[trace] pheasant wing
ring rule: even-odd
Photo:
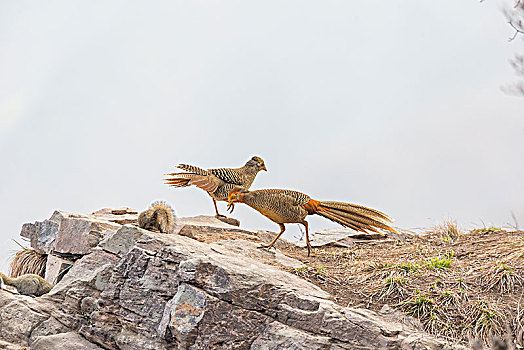
[[[194,175],[189,182],[190,185],[193,185],[206,191],[210,193],[215,192],[219,186],[223,184],[222,180],[212,175],[205,176],[199,175]]]
[[[239,169],[223,168],[218,168],[216,169],[209,169],[209,173],[213,174],[215,176],[219,179],[227,183],[243,186],[244,185],[244,181],[239,173]]]

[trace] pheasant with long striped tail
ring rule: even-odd
[[[260,246],[270,249],[285,231],[285,223],[298,223],[304,225],[306,232],[306,241],[309,257],[311,253],[311,245],[309,239],[308,223],[305,219],[307,215],[320,215],[345,227],[369,234],[369,231],[381,234],[380,229],[392,232],[398,232],[387,224],[394,221],[385,214],[377,210],[354,204],[331,201],[320,201],[312,199],[307,195],[297,191],[282,189],[266,189],[251,191],[236,187],[229,193],[228,200],[229,204],[240,203],[246,204],[279,225],[281,230],[272,242],[268,245]]]
[[[165,183],[170,186],[177,187],[184,187],[193,185],[206,191],[211,197],[213,201],[217,217],[224,216],[219,214],[216,201],[227,201],[229,192],[237,186],[247,190],[254,181],[257,174],[262,170],[267,171],[264,161],[259,156],[253,156],[243,167],[237,168],[226,168],[210,169],[206,170],[192,165],[182,164],[175,166],[185,172],[183,173],[171,173],[166,175],[171,177],[165,179]]]

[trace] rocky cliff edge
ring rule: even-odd
[[[274,234],[264,231],[252,231],[229,225],[210,217],[179,219],[177,234],[164,234],[147,231],[134,226],[137,212],[126,208],[100,210],[90,215],[73,214],[57,211],[47,221],[24,224],[21,235],[30,240],[32,248],[48,255],[46,277],[50,282],[59,281],[49,294],[36,298],[14,294],[0,289],[0,349],[73,349],[108,349],[434,349],[456,349],[463,348],[432,337],[388,316],[365,309],[345,308],[333,303],[329,294],[318,287],[281,268],[302,266],[299,262],[280,253],[269,253],[256,248],[257,242],[270,240]],[[218,241],[210,242],[194,239],[201,232],[218,237]],[[283,240],[278,244],[292,244]]]

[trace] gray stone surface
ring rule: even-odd
[[[81,257],[49,294],[36,298],[14,295],[0,289],[0,340],[9,344],[30,344],[33,349],[69,349],[73,343],[76,349],[342,349],[426,349],[460,348],[445,343],[400,322],[368,310],[341,307],[333,303],[329,294],[316,286],[282,269],[281,265],[299,267],[300,263],[277,252],[258,249],[256,243],[244,240],[221,241],[207,244],[180,234],[167,235],[144,230],[128,224],[102,232],[94,223],[93,215],[78,215],[56,212],[50,222],[60,221],[61,239],[75,240],[78,234],[89,237],[95,226],[102,234],[92,241],[85,239],[77,252]],[[190,236],[192,230],[211,233],[228,231],[258,236],[260,232],[245,230],[208,218],[186,219],[181,228]],[[34,233],[45,234],[45,230],[35,231],[36,223],[25,231],[37,245],[46,240]],[[72,241],[63,243],[69,252],[74,251]]]
[[[83,255],[89,253],[92,249],[98,245],[99,241],[103,239],[106,234],[114,232],[121,227],[121,225],[107,221],[99,221],[94,218],[84,219],[86,218],[68,218],[61,219],[60,228],[56,240],[54,251],[64,254]]]
[[[73,350],[71,349],[80,350],[102,350],[102,348],[88,341],[82,337],[78,334],[73,332],[68,332],[66,333],[62,333],[39,337],[35,341],[31,346],[31,350]]]
[[[22,226],[21,235],[22,237],[29,238],[31,243],[31,247],[36,251],[41,254],[47,254],[54,249],[55,245],[56,238],[58,234],[59,230],[59,223],[51,220],[46,220],[42,222],[27,223]]]
[[[304,264],[298,260],[288,257],[276,249],[267,250],[266,248],[261,248],[260,244],[240,239],[235,240],[228,240],[211,243],[210,246],[214,251],[225,254],[233,252],[241,255],[259,260],[265,261],[269,260],[280,264],[287,267],[298,268],[302,267]]]
[[[206,310],[206,297],[205,293],[185,283],[181,283],[178,287],[177,294],[166,304],[161,322],[158,329],[160,335],[167,340],[174,340],[183,347],[188,347],[192,345],[197,337],[198,333],[198,326],[204,315]]]
[[[231,225],[215,217],[205,216],[195,216],[197,217],[177,218],[176,223],[179,230],[179,234],[191,237],[200,233],[241,233],[256,236],[256,231],[239,228],[237,225]]]
[[[136,210],[134,215],[126,213],[118,215],[102,210],[93,214],[74,214],[61,211],[55,211],[49,219],[41,222],[27,223],[23,225],[20,235],[30,239],[31,243],[31,247],[41,254],[47,254],[51,253],[81,255],[87,254],[92,248],[96,247],[99,241],[104,238],[107,234],[120,228],[122,223],[136,223],[137,219]]]
[[[55,255],[49,254],[46,263],[45,279],[50,283],[55,284],[58,279],[63,275],[62,271],[70,266],[73,263]]]
[[[21,350],[28,349],[24,346],[20,346],[22,345],[10,343],[6,341],[0,340],[0,349],[3,350]]]
[[[34,328],[29,337],[29,345],[32,345],[37,339],[41,337],[45,337],[50,335],[64,333],[71,331],[52,316],[46,320],[42,322],[36,327]]]
[[[329,245],[343,247],[349,247],[353,245],[355,240],[373,240],[386,238],[386,236],[374,233],[368,234],[360,232],[347,228],[338,227],[340,228],[327,229],[315,232],[310,234],[310,242],[313,247],[319,247]],[[396,228],[399,233],[387,233],[387,238],[399,240],[407,239],[417,235],[415,232],[398,228]],[[306,247],[305,236],[299,241],[295,244],[300,247]]]
[[[27,345],[32,331],[49,316],[39,312],[29,307],[25,301],[25,297],[16,295],[12,295],[5,291],[0,291],[0,296],[3,300],[3,305],[0,304],[0,336],[2,340],[16,344]]]
[[[311,334],[305,331],[290,327],[278,322],[272,322],[267,327],[253,342],[250,348],[253,350],[270,350],[279,349],[283,350],[287,349],[291,350],[310,349],[334,349],[335,342],[329,337]]]
[[[335,228],[333,229],[327,229],[315,232],[310,234],[310,242],[313,247],[319,247],[327,245],[339,246],[344,247],[348,247],[352,245],[351,239],[379,239],[384,237],[378,234],[370,234],[370,235],[350,229],[346,228]],[[295,244],[300,247],[306,247],[305,236],[299,241]],[[349,238],[351,240],[346,240]]]
[[[260,231],[256,231],[256,235],[261,241],[265,243],[269,243],[273,241],[273,240],[277,235],[279,233],[263,230],[258,230]],[[279,238],[275,243],[274,246],[275,248],[280,249],[292,247],[296,245],[296,244],[289,241],[283,238]]]

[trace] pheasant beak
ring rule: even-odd
[[[261,170],[263,170],[267,172],[267,168],[266,168],[265,164],[264,164]]]

